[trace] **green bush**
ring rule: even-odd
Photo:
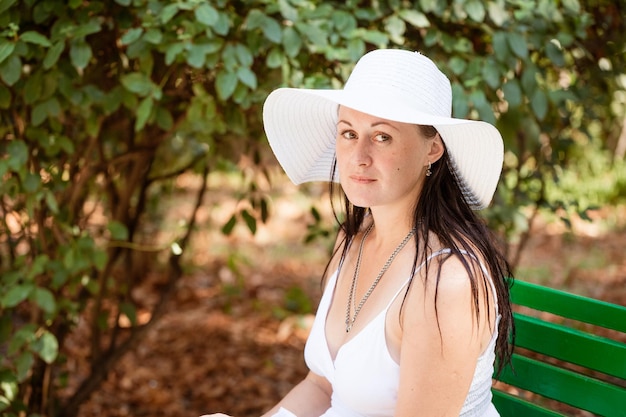
[[[133,347],[162,311],[185,267],[184,254],[206,186],[200,186],[184,227],[175,236],[161,237],[158,206],[165,195],[176,191],[175,180],[184,173],[197,172],[205,181],[209,171],[238,169],[242,154],[254,162],[256,175],[264,175],[272,160],[267,154],[260,117],[261,101],[277,86],[336,87],[345,79],[355,60],[371,47],[401,47],[417,49],[432,57],[452,79],[456,117],[477,117],[496,123],[505,136],[507,150],[504,177],[494,208],[486,212],[495,227],[507,234],[524,228],[525,208],[558,206],[546,192],[546,184],[558,182],[558,173],[584,159],[576,138],[591,138],[602,149],[620,132],[614,128],[625,116],[610,105],[619,86],[616,77],[624,66],[624,17],[613,2],[476,0],[355,2],[290,0],[267,1],[141,0],[0,0],[0,313],[0,411],[7,415],[73,416],[122,354]],[[67,396],[59,395],[67,379],[64,344],[80,319],[89,323],[89,376]],[[246,202],[221,229],[227,234],[241,220],[252,230],[269,215],[266,197],[258,191],[254,175],[243,192]],[[148,305],[132,294],[156,270],[165,277],[158,302]],[[148,309],[151,321],[138,323],[137,310]],[[589,121],[595,121],[596,131],[588,131]],[[119,325],[124,316],[131,327]]]

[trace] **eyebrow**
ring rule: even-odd
[[[380,125],[385,125],[390,127],[396,130],[400,130],[395,126],[393,125],[384,121],[376,121],[370,126],[372,127],[376,127]],[[348,121],[344,119],[339,119],[341,120],[338,120],[337,124],[343,123],[348,125],[352,127],[352,124]]]

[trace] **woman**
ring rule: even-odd
[[[451,84],[430,59],[418,53],[400,50],[376,50],[360,58],[343,90],[279,89],[270,94],[264,106],[264,121],[269,143],[289,178],[295,183],[330,179],[331,189],[344,196],[344,213],[334,253],[326,269],[324,291],[304,353],[310,374],[264,416],[282,415],[340,417],[381,416],[498,416],[491,402],[491,380],[496,352],[502,365],[507,363],[511,352],[512,317],[506,278],[512,274],[486,227],[473,210],[488,206],[495,190],[503,161],[503,142],[498,130],[488,123],[451,118]]]

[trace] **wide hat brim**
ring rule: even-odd
[[[427,109],[410,102],[416,93],[404,95],[382,83],[369,84],[365,88],[349,80],[343,90],[327,90],[280,88],[270,94],[264,103],[263,117],[266,134],[271,147],[277,159],[292,182],[296,184],[318,181],[338,181],[340,173],[330,178],[334,161],[338,110],[339,105],[391,121],[433,126],[437,129],[445,145],[451,160],[451,167],[469,205],[474,209],[480,209],[489,205],[498,183],[503,163],[503,142],[499,131],[487,122],[453,118],[445,114],[449,109],[437,109],[435,114],[430,110],[432,103]],[[412,54],[407,51],[387,50]],[[357,71],[358,63],[351,78]],[[444,83],[440,77],[437,82]],[[449,90],[449,83],[444,75]],[[449,105],[443,100],[444,106]]]

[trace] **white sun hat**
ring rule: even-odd
[[[431,60],[418,52],[395,49],[380,49],[367,53],[358,61],[344,87],[339,90],[280,88],[272,92],[265,101],[263,111],[264,126],[269,143],[277,159],[292,182],[296,184],[317,181],[330,181],[335,155],[338,109],[339,105],[391,121],[433,126],[437,129],[447,149],[451,162],[450,166],[469,205],[474,209],[481,209],[489,205],[495,191],[501,172],[503,160],[503,142],[499,131],[488,122],[451,118],[452,98],[450,82]],[[340,173],[336,173],[332,181],[338,181]]]

